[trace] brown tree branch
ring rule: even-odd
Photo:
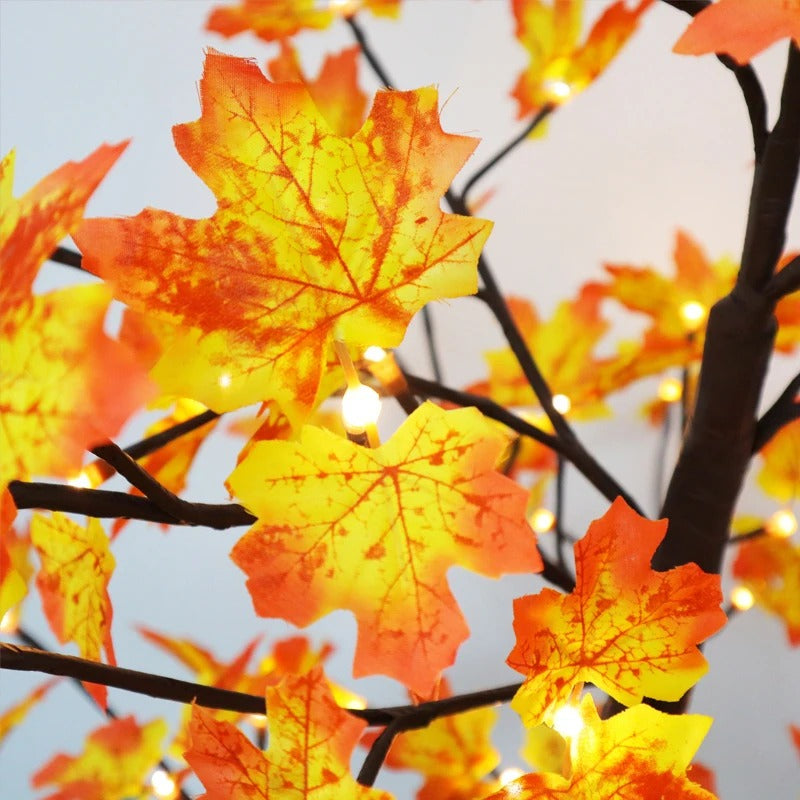
[[[800,291],[800,254],[788,262],[784,267],[771,278],[766,287],[765,293],[768,298],[776,302],[791,293],[796,291]]]
[[[759,452],[781,428],[800,417],[800,372],[790,382],[778,398],[757,422],[752,449],[753,453]]]

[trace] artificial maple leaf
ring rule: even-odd
[[[786,626],[788,640],[792,646],[800,646],[800,545],[794,545],[788,539],[771,536],[763,536],[738,544],[739,549],[732,568],[733,575],[752,592],[757,605],[781,618]]]
[[[41,568],[35,580],[42,599],[44,612],[52,630],[62,644],[71,640],[77,644],[82,657],[93,660],[101,660],[101,651],[105,651],[109,664],[116,664],[111,634],[112,608],[107,589],[108,583],[115,567],[115,560],[109,549],[108,540],[98,520],[90,518],[86,527],[82,527],[61,513],[53,512],[49,518],[35,513],[31,523],[31,540],[41,559]],[[86,684],[87,688],[101,707],[105,709],[107,690],[105,686]]]
[[[791,725],[789,728],[791,737],[794,744],[798,752],[799,757],[800,755],[800,726]]]
[[[160,759],[162,741],[167,732],[167,724],[160,718],[141,726],[132,715],[113,720],[93,731],[86,739],[82,753],[76,756],[57,754],[32,777],[31,782],[35,789],[55,784],[59,789],[41,800],[125,800],[131,797],[140,797],[144,792],[146,775]]]
[[[425,782],[418,792],[416,800],[478,800],[497,789],[496,781],[485,781],[486,776],[500,763],[500,756],[491,743],[491,731],[497,720],[497,710],[487,707],[438,718],[424,728],[401,733],[394,738],[385,761],[386,767],[415,770],[425,777]],[[441,680],[438,699],[452,696],[449,685],[445,678]],[[362,743],[369,748],[379,734],[374,733],[365,737]]]
[[[590,695],[585,695],[579,707],[584,727],[570,741],[571,772],[569,776],[547,773],[528,774],[505,785],[491,800],[549,800],[556,797],[565,800],[627,800],[717,800],[710,792],[691,781],[686,775],[691,759],[711,725],[711,718],[698,715],[672,715],[660,712],[644,704],[629,709],[607,720],[601,720]]]
[[[281,39],[279,56],[268,62],[268,70],[273,82],[300,82],[306,86],[314,103],[335,134],[342,136],[352,136],[360,129],[364,121],[367,98],[358,86],[357,69],[360,48],[356,46],[344,49],[339,54],[326,56],[316,80],[308,80],[302,71],[296,50],[288,40]]]
[[[83,161],[66,163],[47,176],[20,198],[12,196],[15,156],[13,150],[0,161],[0,263],[2,267],[2,279],[0,283],[0,310],[4,311],[27,300],[31,293],[32,284],[41,265],[67,235],[73,232],[82,218],[85,206],[97,186],[128,145],[127,140],[117,145],[102,145]]]
[[[710,53],[727,53],[740,65],[746,64],[761,51],[781,39],[792,37],[800,48],[800,2],[796,0],[718,0],[697,14],[673,47],[673,51],[680,54],[700,55]]]
[[[303,626],[338,608],[354,612],[359,629],[354,665],[356,677],[377,672],[395,677],[419,695],[429,696],[441,671],[452,663],[457,648],[469,631],[446,582],[446,569],[456,564],[494,578],[503,572],[533,572],[542,568],[534,537],[525,520],[525,491],[493,468],[505,442],[475,408],[447,412],[428,402],[415,411],[385,445],[370,451],[320,428],[304,427],[300,442],[259,442],[228,479],[229,488],[259,520],[232,549],[231,558],[248,576],[247,584],[257,612]]]
[[[666,532],[667,520],[651,521],[639,516],[619,497],[601,519],[595,520],[575,547],[576,587],[568,596],[549,589],[514,600],[514,628],[517,642],[506,662],[526,677],[512,704],[529,728],[544,720],[549,723],[556,708],[567,701],[575,685],[589,680],[620,702],[630,706],[646,696],[669,701],[678,700],[709,668],[697,646],[725,624],[719,575],[706,574],[693,562],[662,573],[650,569],[651,557]]]
[[[349,771],[350,756],[366,723],[354,717],[336,705],[320,667],[304,675],[287,677],[279,686],[266,688],[266,703],[269,710],[269,750],[264,754],[232,724],[218,720],[199,706],[193,706],[191,729],[191,748],[183,755],[206,788],[205,800],[262,800],[292,797],[320,800],[391,800],[389,793],[356,784]]]
[[[579,44],[583,18],[583,0],[553,0],[552,5],[540,0],[513,0],[512,7],[516,23],[515,36],[529,53],[530,62],[518,79],[511,95],[518,101],[518,116],[522,117],[534,113],[547,104],[557,104],[583,90],[603,72],[636,29],[640,17],[654,0],[641,0],[633,9],[628,9],[624,0],[619,0],[606,9],[597,21],[583,44]]]
[[[548,772],[569,775],[569,765],[567,741],[553,728],[545,724],[540,724],[526,730],[526,737],[524,746],[520,751],[520,756],[538,772]]]
[[[541,320],[530,302],[517,298],[508,298],[509,309],[530,351],[535,354],[538,365],[554,394],[562,394],[568,397],[575,414],[583,418],[591,418],[608,414],[595,378],[600,362],[593,355],[593,351],[608,329],[608,323],[600,315],[600,306],[605,292],[596,284],[586,284],[576,299],[560,303],[549,321]],[[538,401],[523,374],[515,357],[509,347],[483,354],[489,366],[489,381],[468,387],[470,391],[487,394],[503,406],[538,406]]]
[[[687,778],[694,783],[707,790],[712,794],[716,796],[717,791],[716,784],[716,776],[714,771],[700,762],[692,762],[686,772]]]
[[[764,463],[757,476],[758,483],[764,492],[782,502],[788,502],[797,498],[800,493],[800,418],[782,427],[768,443],[759,451]]]
[[[154,378],[176,395],[192,397],[219,411],[275,398],[295,425],[314,406],[328,349],[334,336],[354,345],[394,346],[401,341],[411,315],[430,300],[469,294],[477,289],[477,259],[491,223],[444,213],[438,206],[442,194],[477,142],[441,131],[434,88],[405,92],[379,91],[364,127],[352,138],[333,135],[303,85],[269,83],[252,61],[209,52],[200,86],[203,113],[199,121],[173,128],[177,150],[218,196],[219,208],[211,219],[191,220],[148,208],[135,218],[86,220],[76,237],[87,269],[104,277],[127,304],[182,325],[183,335],[155,368]]]
[[[156,451],[138,460],[139,465],[158,481],[161,485],[176,495],[180,495],[185,489],[189,472],[200,448],[217,425],[219,419],[215,419],[160,448]],[[206,411],[205,407],[195,401],[183,398],[177,401],[172,411],[168,415],[147,428],[146,437],[157,434]],[[127,523],[128,519],[117,519],[112,526],[112,536],[116,536]],[[134,487],[130,487],[129,494],[142,494]],[[161,526],[165,531],[169,525],[162,523]]]
[[[15,504],[8,489],[3,489],[0,501],[0,620],[12,608],[18,604],[27,593],[27,582],[24,576],[15,566],[7,545],[7,541],[12,534],[12,527],[17,511]]]
[[[340,16],[351,15],[363,7],[377,16],[396,18],[399,14],[400,0],[352,0],[346,3],[322,4],[315,0],[241,0],[238,5],[214,7],[207,21],[206,29],[220,34],[228,38],[246,31],[251,31],[260,38],[267,41],[282,40],[306,29],[319,30],[327,28]]]
[[[61,678],[53,678],[40,685],[27,694],[23,699],[4,711],[0,715],[0,743],[4,740],[12,730],[18,727],[23,721],[32,708],[36,706],[47,694],[51,688],[60,682]]]

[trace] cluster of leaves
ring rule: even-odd
[[[725,260],[712,264],[687,232],[677,233],[674,280],[647,268],[607,264],[608,280],[589,284],[544,322],[528,301],[496,297],[488,302],[509,331],[509,349],[487,353],[488,377],[465,390],[429,394],[476,408],[449,409],[413,398],[413,376],[403,374],[390,353],[370,367],[367,348],[399,346],[411,318],[432,301],[475,294],[490,221],[441,211],[440,202],[477,141],[441,130],[436,90],[379,91],[369,109],[357,75],[359,47],[328,57],[316,79],[307,79],[290,36],[332,24],[338,13],[308,0],[246,0],[213,11],[207,28],[228,37],[248,29],[281,47],[266,78],[255,62],[210,51],[200,84],[201,117],[172,129],[177,151],[217,197],[217,212],[199,221],[150,208],[131,218],[81,220],[88,197],[127,145],[103,146],[82,162],[65,164],[17,201],[11,194],[13,153],[0,164],[2,284],[0,291],[0,477],[3,542],[0,551],[0,614],[16,612],[34,572],[27,555],[37,553],[36,584],[46,616],[60,643],[75,642],[82,658],[115,666],[108,583],[115,567],[108,537],[95,517],[82,526],[60,513],[33,516],[27,537],[15,531],[15,491],[38,476],[85,479],[89,505],[114,470],[127,478],[148,518],[167,524],[215,524],[214,509],[180,500],[192,462],[221,413],[261,403],[227,488],[244,505],[228,511],[251,526],[230,552],[245,575],[256,613],[304,626],[337,609],[352,610],[359,628],[352,675],[385,674],[410,689],[412,705],[372,714],[355,695],[329,682],[322,669],[330,647],[316,651],[300,636],[279,643],[253,668],[256,640],[227,664],[198,644],[147,630],[144,637],[173,654],[201,685],[265,699],[270,735],[266,753],[242,732],[253,721],[237,709],[188,707],[180,729],[165,748],[166,724],[117,718],[90,734],[80,755],[57,755],[33,777],[34,787],[57,786],[50,798],[122,798],[143,793],[146,776],[166,753],[187,763],[170,778],[173,796],[193,771],[211,799],[291,796],[389,798],[370,786],[382,762],[424,775],[418,798],[714,797],[689,763],[712,721],[696,715],[667,716],[642,700],[678,701],[708,669],[697,646],[725,625],[719,577],[688,563],[660,573],[650,566],[669,522],[647,520],[618,497],[574,547],[575,577],[543,558],[528,520],[529,506],[566,457],[580,455],[565,417],[553,410],[552,392],[570,397],[572,421],[608,413],[606,397],[636,380],[678,367],[689,376],[701,360],[705,320],[683,313],[688,302],[705,312],[734,286],[737,267]],[[527,758],[541,769],[505,784],[494,773],[500,759],[488,741],[495,717],[486,694],[457,709],[442,677],[469,631],[445,578],[453,564],[487,576],[539,572],[561,588],[519,598],[514,604],[515,645],[506,662],[525,679],[506,693],[531,733]],[[517,37],[531,57],[512,92],[530,133],[561,102],[589,85],[610,63],[654,0],[610,5],[581,45],[582,3],[513,0]],[[784,35],[800,39],[800,14],[773,0],[760,1],[759,25],[749,24],[752,0],[723,0],[698,15],[675,49],[692,53],[725,51],[743,64],[762,46]],[[732,570],[764,608],[784,618],[792,645],[799,644],[800,550],[785,539],[756,535],[742,544]],[[325,413],[327,400],[362,381],[403,399],[409,418],[381,445],[372,447]],[[800,481],[800,423],[785,425],[762,451],[761,485],[782,503],[793,499]],[[31,291],[38,269],[67,234],[73,235],[85,268],[104,282],[37,296]],[[613,359],[596,353],[609,328],[601,304],[610,300],[651,319],[640,341],[623,343]],[[172,410],[147,433],[154,450],[122,450],[109,441],[132,414],[149,401]],[[800,299],[787,295],[776,305],[778,351],[791,353],[800,341]],[[48,682],[0,718],[0,734],[9,731],[51,688]],[[602,720],[586,681],[630,709]],[[117,338],[102,331],[111,296],[128,306]],[[533,383],[518,343],[535,355],[549,394]],[[397,17],[400,0],[364,0],[375,15]],[[358,740],[370,749],[357,783],[349,770]],[[581,723],[563,736],[556,717],[566,707]],[[106,710],[106,686],[89,682],[88,693]],[[363,36],[346,4],[340,10],[364,46]],[[523,407],[532,423],[500,407]],[[84,466],[87,449],[101,460]],[[384,730],[361,737],[367,724]]]

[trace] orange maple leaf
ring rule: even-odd
[[[547,104],[559,104],[583,90],[603,72],[636,29],[640,17],[654,0],[641,0],[633,9],[628,9],[624,0],[619,0],[606,9],[593,27],[583,45],[579,44],[583,18],[583,0],[554,0],[550,6],[542,0],[513,0],[512,7],[516,23],[515,36],[528,51],[530,62],[519,78],[511,94],[518,101],[518,116],[522,117],[534,113]]]
[[[690,780],[686,775],[691,759],[711,725],[711,718],[698,715],[670,715],[641,704],[604,721],[600,719],[591,696],[586,694],[581,702],[580,711],[583,727],[569,742],[572,769],[568,777],[551,773],[528,774],[507,784],[488,800],[548,800],[552,798],[604,800],[662,800],[666,798],[686,800],[715,800],[714,795]]]
[[[506,662],[526,677],[512,704],[529,728],[543,720],[549,723],[556,708],[567,701],[575,685],[589,680],[626,706],[640,702],[645,695],[663,700],[677,701],[709,668],[697,646],[725,624],[719,575],[707,574],[691,563],[660,574],[650,568],[651,557],[666,532],[667,520],[651,521],[639,516],[618,497],[603,517],[594,521],[575,547],[576,589],[566,596],[546,587],[539,593],[516,599],[514,603],[514,628],[517,641]]]
[[[82,657],[100,661],[102,649],[106,654],[109,664],[116,664],[111,634],[112,608],[107,589],[108,583],[115,567],[115,560],[109,549],[108,540],[98,520],[89,518],[87,527],[82,527],[61,513],[55,512],[49,518],[35,513],[31,523],[31,540],[41,559],[41,567],[35,581],[41,596],[44,612],[52,630],[62,644],[71,640],[77,644]],[[107,689],[104,685],[86,684],[87,688],[102,708],[106,706]]]
[[[27,582],[25,577],[16,567],[8,547],[8,540],[13,535],[12,526],[16,516],[17,510],[10,493],[7,489],[3,489],[0,498],[0,619],[21,601],[27,593]]]
[[[764,536],[759,538],[742,542],[732,567],[733,575],[750,589],[758,605],[782,619],[785,623],[789,642],[793,646],[800,646],[800,545],[794,545],[787,539],[771,536]]]
[[[358,86],[357,69],[360,48],[356,46],[344,49],[339,54],[326,56],[316,80],[308,80],[302,70],[296,50],[288,40],[281,39],[279,56],[268,62],[268,70],[273,82],[299,82],[306,86],[314,103],[335,134],[342,136],[354,136],[364,123],[367,98]]]
[[[740,65],[746,64],[761,51],[781,39],[791,36],[800,48],[800,0],[718,0],[697,14],[673,47],[673,51],[680,54],[700,55],[710,53],[727,53]]]
[[[377,16],[396,18],[399,14],[401,0],[351,0],[345,3],[326,4],[313,0],[241,0],[238,5],[220,6],[213,8],[206,24],[206,29],[220,34],[228,38],[246,31],[251,31],[260,38],[267,41],[280,40],[307,29],[320,30],[329,27],[337,17],[353,14],[363,7]]]
[[[4,711],[0,715],[0,743],[4,740],[12,730],[18,727],[23,722],[29,711],[39,703],[56,684],[60,682],[62,678],[53,678],[40,685],[27,694],[23,699]]]
[[[390,768],[417,770],[426,780],[417,793],[417,800],[479,800],[498,788],[497,780],[484,780],[500,761],[500,755],[491,743],[491,731],[499,716],[494,708],[485,707],[436,719],[425,728],[403,732],[394,738],[384,764]],[[449,682],[442,678],[439,691],[439,699],[451,696]],[[378,734],[372,733],[364,737],[362,744],[368,747],[372,745]]]
[[[258,614],[283,618],[303,627],[337,608],[354,612],[359,628],[354,667],[356,677],[377,672],[395,677],[419,695],[429,696],[442,669],[450,665],[469,630],[446,583],[446,569],[456,564],[488,576],[542,569],[534,537],[525,519],[526,491],[493,469],[505,442],[475,408],[446,412],[428,402],[414,412],[387,443],[372,451],[319,428],[304,427],[300,442],[258,442],[228,479],[228,486],[259,519],[232,550],[231,558],[248,576],[247,585]]]
[[[800,757],[800,726],[789,725],[790,735]]]
[[[132,715],[113,720],[93,731],[86,739],[82,753],[76,756],[57,754],[33,776],[31,782],[35,789],[54,784],[60,788],[42,800],[124,800],[131,797],[140,797],[145,791],[145,777],[161,757],[161,742],[167,732],[167,724],[160,718],[141,726]]]
[[[714,770],[697,761],[691,763],[686,772],[687,778],[694,783],[707,790],[712,794],[716,796],[717,792],[716,781],[716,776]]]
[[[15,159],[13,150],[0,161],[0,263],[2,267],[2,280],[0,284],[0,310],[4,311],[27,300],[30,295],[33,282],[40,267],[67,235],[73,233],[82,218],[85,206],[97,186],[128,145],[128,141],[115,145],[102,145],[83,161],[66,163],[50,174],[19,199],[12,196]]]
[[[218,196],[219,208],[211,219],[191,220],[148,208],[135,218],[86,220],[76,238],[87,268],[108,280],[125,303],[184,326],[182,336],[155,368],[154,376],[165,390],[199,400],[219,412],[275,398],[295,425],[313,407],[328,349],[335,336],[357,346],[399,344],[412,314],[430,300],[469,294],[477,289],[477,258],[491,227],[490,222],[446,214],[439,209],[441,194],[477,143],[473,138],[444,134],[439,124],[436,90],[430,88],[407,92],[379,92],[364,127],[352,138],[333,135],[303,85],[270,83],[251,61],[209,52],[200,88],[203,113],[199,121],[173,128],[177,150]]]
[[[191,726],[191,748],[183,755],[206,788],[205,800],[250,800],[287,797],[310,798],[317,800],[339,800],[346,798],[369,800],[391,800],[388,793],[358,785],[350,774],[349,763],[352,752],[366,723],[354,717],[336,705],[320,667],[304,675],[287,677],[279,686],[266,688],[266,703],[269,710],[269,749],[265,754],[255,746],[231,723],[218,720],[199,706],[193,706]]]
[[[794,501],[800,493],[800,418],[784,426],[775,435],[761,450],[759,454],[764,461],[757,477],[758,484],[764,492],[782,502]]]

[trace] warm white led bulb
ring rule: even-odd
[[[569,83],[561,79],[548,79],[543,82],[542,86],[546,94],[554,100],[565,100],[572,94],[572,88]]]
[[[517,767],[509,767],[501,771],[498,779],[501,785],[504,786],[521,777],[525,774],[523,770]]]
[[[350,433],[363,433],[367,427],[376,423],[381,410],[381,400],[379,394],[371,388],[360,383],[357,387],[347,388],[342,398],[342,415],[345,427]]]
[[[156,797],[161,798],[167,798],[172,797],[176,787],[175,780],[164,770],[159,768],[152,773],[150,781],[151,787]]]
[[[673,377],[667,377],[659,385],[657,393],[660,400],[667,403],[677,402],[682,397],[682,385],[680,381]]]
[[[577,736],[583,728],[585,723],[578,709],[573,705],[568,704],[562,706],[555,711],[553,717],[553,727],[563,738],[569,738]]]
[[[67,481],[68,485],[77,488],[92,488],[92,482],[87,470],[82,470],[80,473]]]
[[[542,534],[551,530],[555,523],[555,516],[553,512],[545,508],[538,508],[531,514],[530,521],[531,526],[536,534]]]
[[[731,602],[734,607],[741,611],[745,611],[749,609],[754,605],[755,599],[751,590],[744,586],[736,586],[731,592]]]
[[[226,372],[219,375],[218,380],[218,384],[221,388],[225,389],[230,387],[232,380],[231,375]]]
[[[680,316],[687,330],[691,332],[697,331],[701,326],[707,315],[707,309],[702,303],[692,300],[684,303],[680,306],[679,311]]]
[[[374,345],[368,347],[364,352],[363,356],[365,360],[372,362],[379,362],[385,359],[388,354],[383,348]]]
[[[555,394],[552,398],[552,404],[554,409],[561,414],[567,414],[571,408],[571,402],[568,396],[564,394]]]
[[[782,509],[773,513],[768,520],[766,524],[766,530],[769,535],[779,538],[787,538],[793,535],[799,526],[795,514],[789,509]]]

